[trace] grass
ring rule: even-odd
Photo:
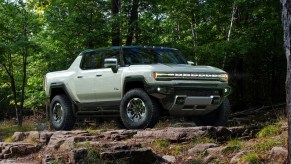
[[[2,121],[4,122],[0,122],[0,141],[12,141],[12,137],[11,137],[14,133],[15,132],[19,132],[32,131],[36,129],[36,126],[33,124],[29,124],[23,123],[22,127],[20,127],[17,125],[16,125],[11,121]]]
[[[87,132],[94,135],[98,135],[101,134],[101,130],[97,130],[92,128],[93,127],[90,127],[86,129]]]
[[[37,141],[38,139],[34,137],[28,136],[30,137],[28,137],[23,141],[34,144],[38,142]]]
[[[157,149],[163,150],[164,149],[168,149],[168,148],[170,145],[171,144],[170,141],[166,140],[158,139],[153,142],[153,147]]]
[[[4,142],[13,142],[13,138],[12,137],[8,137],[4,139]]]
[[[261,163],[261,159],[265,159],[269,156],[268,155],[273,147],[280,146],[285,147],[287,144],[287,135],[288,137],[287,131],[282,131],[282,125],[286,124],[286,119],[285,121],[281,119],[282,120],[279,120],[275,123],[271,125],[267,125],[264,127],[257,133],[256,138],[252,139],[248,141],[241,141],[237,140],[229,141],[227,145],[230,146],[234,146],[236,145],[240,147],[240,151],[243,150],[249,152],[241,157],[242,160],[247,162],[248,163],[252,164]]]
[[[156,124],[154,128],[159,129],[161,129],[169,127],[170,123],[165,120],[166,121],[160,121]]]
[[[257,150],[259,152],[266,151],[270,151],[273,147],[278,146],[282,145],[281,144],[281,142],[276,138],[269,138],[261,140],[260,139],[259,144],[258,142],[255,146],[255,150]]]
[[[160,152],[164,154],[170,155],[177,156],[183,153],[185,150],[184,146],[180,144],[171,144],[171,142],[167,140],[160,139],[156,139],[158,140],[153,141],[152,146],[155,151]]]
[[[223,153],[226,155],[231,154],[237,152],[241,149],[243,148],[244,141],[243,140],[235,139],[237,138],[233,139],[227,142],[226,147],[227,145],[227,148],[223,150]]]
[[[237,138],[230,140],[227,144],[227,146],[233,147],[234,146],[241,148],[243,144],[244,141],[243,141],[239,139],[235,139]]]
[[[260,163],[260,159],[258,154],[254,152],[250,152],[242,156],[242,159],[248,163],[251,164],[259,164]]]
[[[275,125],[269,125],[260,130],[257,134],[258,137],[265,137],[272,136],[276,135],[280,133],[280,128],[281,126],[277,124]]]
[[[91,149],[92,148],[92,144],[91,146],[90,142],[77,142],[79,143],[74,143],[74,148],[84,148]]]
[[[191,144],[195,145],[201,143],[216,143],[216,140],[213,139],[208,137],[196,137],[192,142],[191,140]]]

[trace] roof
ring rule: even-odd
[[[85,50],[80,53],[80,55],[87,53],[94,52],[101,50],[105,50],[120,49],[135,48],[152,48],[163,49],[178,50],[175,48],[166,47],[158,46],[113,46],[111,47],[104,47],[95,49],[91,49]]]

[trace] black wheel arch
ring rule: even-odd
[[[52,100],[55,96],[59,95],[63,95],[62,94],[67,96],[71,102],[72,106],[73,113],[76,118],[77,116],[76,114],[78,110],[76,103],[77,104],[72,98],[70,93],[69,93],[67,88],[65,84],[63,83],[57,83],[59,84],[52,83],[50,86],[50,93],[49,100],[50,104]]]
[[[125,77],[123,87],[123,91],[122,95],[124,96],[126,92],[127,92],[132,89],[136,88],[140,88],[145,89],[147,83],[144,77],[145,76],[139,75],[135,75],[137,76],[129,76]]]

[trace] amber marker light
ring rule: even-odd
[[[219,76],[222,81],[226,81],[227,83],[228,79],[228,74],[222,74]]]
[[[157,79],[157,72],[154,72],[153,75],[154,75],[154,79]]]

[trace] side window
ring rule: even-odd
[[[120,65],[120,57],[119,50],[107,50],[103,52],[102,67],[103,68],[105,68],[104,63],[105,63],[104,60],[110,58],[114,58],[118,60],[118,65]]]
[[[96,69],[101,68],[101,66],[102,54],[97,52],[93,52],[95,53],[90,53],[84,54],[81,65],[81,69],[85,70]]]

